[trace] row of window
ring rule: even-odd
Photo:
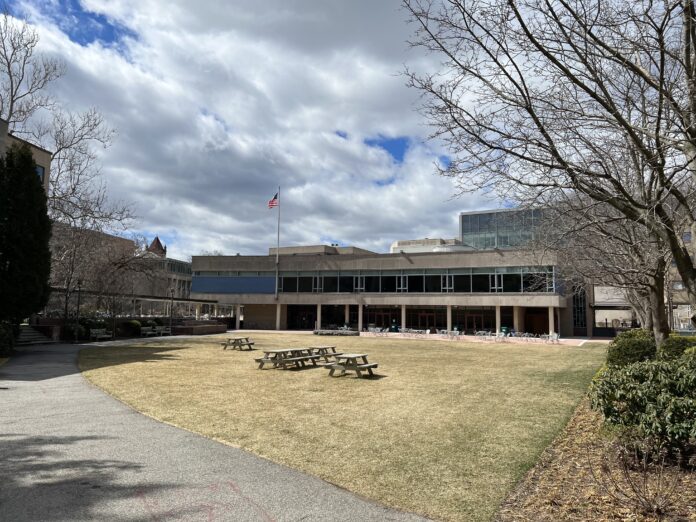
[[[377,293],[484,293],[503,292],[508,293],[531,292],[554,292],[554,280],[552,272],[535,273],[483,274],[457,275],[446,274],[442,275],[385,275],[377,276],[369,275],[347,276],[281,276],[279,282],[279,291],[286,293],[349,293],[354,292]]]

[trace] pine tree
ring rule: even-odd
[[[36,166],[29,148],[25,145],[20,147],[13,145],[0,160],[0,323],[5,322],[16,326],[26,317],[41,310],[46,304],[49,294],[50,258],[49,241],[51,233],[51,223],[48,217],[46,195],[36,171]]]

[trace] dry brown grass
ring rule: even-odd
[[[379,362],[378,379],[357,379],[353,375],[330,379],[326,369],[284,370],[257,370],[253,358],[261,356],[258,350],[252,352],[222,351],[217,343],[223,336],[167,341],[154,344],[84,350],[80,357],[81,368],[92,382],[145,414],[239,447],[309,473],[386,504],[443,520],[490,520],[504,496],[564,426],[605,356],[605,346],[570,347],[566,346],[434,342],[351,337],[331,338],[266,333],[253,335],[257,348],[336,344],[339,351],[368,353],[371,362]]]

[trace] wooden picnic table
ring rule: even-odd
[[[274,368],[281,368],[285,369],[288,366],[294,366],[298,368],[304,367],[310,361],[315,367],[317,364],[317,360],[322,356],[313,354],[308,348],[288,348],[286,349],[265,349],[263,357],[254,359],[259,365],[259,369],[263,369],[265,364],[272,364]]]
[[[313,355],[318,355],[324,359],[327,363],[331,362],[331,358],[335,357],[337,355],[341,355],[341,353],[336,351],[336,346],[312,346],[307,349],[310,350]]]
[[[224,350],[229,349],[248,350],[252,350],[255,343],[251,341],[249,337],[236,337],[232,338],[229,338],[225,341],[220,343],[223,349]]]
[[[344,375],[348,371],[355,371],[358,377],[362,376],[361,371],[367,371],[370,376],[374,376],[373,369],[378,367],[378,363],[368,363],[367,354],[345,353],[335,355],[336,363],[324,366],[330,369],[329,376],[333,376],[336,370],[341,370],[341,376]]]

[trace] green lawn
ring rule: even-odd
[[[84,350],[80,355],[80,366],[89,380],[145,414],[233,445],[315,475],[384,504],[446,520],[489,520],[495,513],[500,502],[567,421],[605,357],[605,345],[565,346],[537,344],[496,344],[346,337],[338,338],[267,333],[253,335],[257,348],[336,344],[339,351],[368,353],[371,362],[379,362],[378,379],[358,379],[352,376],[329,378],[327,369],[283,370],[257,370],[253,358],[261,356],[259,352],[222,351],[217,343],[223,336],[181,340],[175,338],[154,344]]]

